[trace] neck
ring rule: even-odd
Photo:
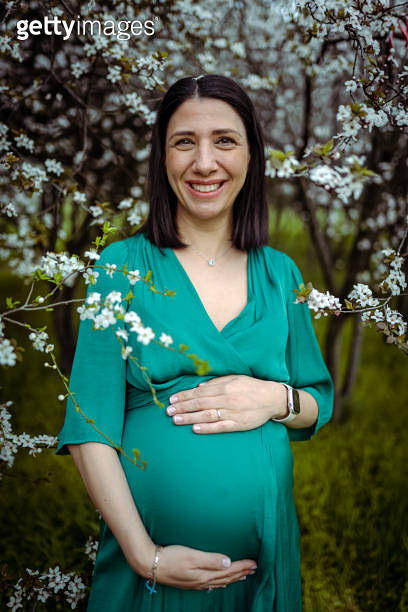
[[[216,257],[224,252],[228,247],[232,245],[232,224],[223,219],[217,221],[211,218],[207,224],[203,219],[198,221],[177,217],[177,223],[178,233],[182,241],[186,244],[194,247],[210,258]]]

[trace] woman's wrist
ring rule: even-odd
[[[270,419],[282,419],[288,416],[288,412],[287,391],[283,384],[275,381],[266,381],[268,384],[268,404],[270,407]]]
[[[138,547],[136,556],[134,560],[131,564],[136,573],[145,578],[150,578],[151,576],[152,567],[155,555],[156,545],[152,540],[145,543],[144,548]]]

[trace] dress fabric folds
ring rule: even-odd
[[[66,445],[92,441],[121,446],[129,456],[136,447],[147,464],[145,472],[118,453],[139,513],[152,540],[164,546],[176,544],[227,555],[233,560],[252,558],[257,560],[258,570],[246,579],[211,591],[183,590],[157,583],[157,592],[151,595],[145,585],[145,580],[130,567],[112,533],[104,521],[100,519],[100,539],[88,603],[88,612],[297,612],[302,609],[300,569],[299,529],[293,495],[293,465],[290,440],[309,440],[332,416],[333,384],[317,343],[308,304],[294,304],[294,290],[303,281],[298,268],[289,256],[268,246],[248,251],[248,300],[243,310],[220,331],[213,324],[186,272],[171,248],[158,249],[141,233],[105,247],[96,265],[116,264],[117,271],[110,275],[100,268],[96,285],[88,287],[88,293],[96,291],[103,297],[114,290],[126,296],[131,288],[134,296],[127,310],[137,312],[144,325],[152,327],[157,341],[163,332],[174,338],[171,346],[188,345],[187,352],[209,361],[211,369],[205,376],[197,375],[192,360],[153,341],[147,344],[137,341],[137,333],[129,332],[128,346],[147,371],[158,398],[167,408],[170,395],[216,377],[234,374],[287,383],[312,394],[319,407],[318,421],[311,427],[296,430],[272,421],[248,431],[201,435],[193,432],[191,425],[175,425],[164,409],[153,402],[151,390],[141,370],[129,359],[122,359],[120,343],[111,329],[93,331],[90,319],[81,321],[69,386],[81,409],[109,439],[97,432],[75,408],[71,399],[67,400],[65,422],[59,434],[58,455],[70,454]],[[151,290],[141,280],[132,286],[120,269],[126,264],[128,270],[138,270],[141,277],[152,269],[152,279],[158,291],[175,290],[173,298]],[[120,321],[119,326],[128,329],[128,324]]]

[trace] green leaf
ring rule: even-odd
[[[7,308],[11,309],[14,308],[21,303],[21,302],[17,300],[14,303],[12,297],[8,297],[7,296],[6,301]]]

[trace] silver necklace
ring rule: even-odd
[[[190,245],[190,247],[206,260],[209,266],[214,266],[215,264],[215,260],[222,258],[232,247],[233,245],[231,244],[224,253],[214,258],[209,258],[197,249],[192,245]]]

